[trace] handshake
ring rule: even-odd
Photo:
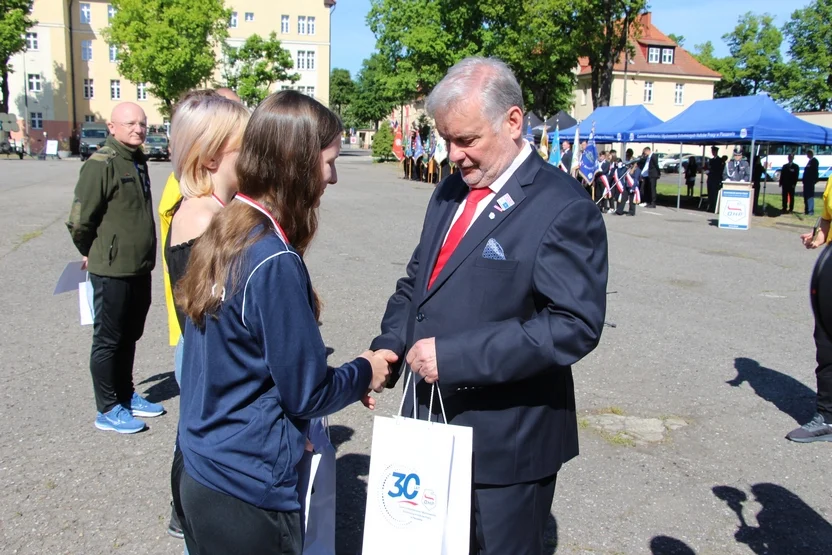
[[[387,349],[380,349],[376,351],[366,351],[360,356],[371,363],[373,373],[369,388],[366,394],[362,399],[362,403],[372,411],[375,407],[375,399],[370,396],[371,391],[378,393],[382,392],[392,371],[392,365],[398,361],[398,355]]]

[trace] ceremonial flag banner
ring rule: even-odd
[[[437,164],[441,164],[447,157],[447,151],[446,144],[444,140],[441,136],[437,134],[435,138],[434,144],[435,148],[433,156]]]
[[[425,151],[424,150],[420,135],[417,131],[416,136],[416,141],[413,156],[414,159],[417,159],[423,156]]]
[[[597,169],[597,150],[594,138],[594,132],[591,134],[586,147],[581,156],[580,167],[580,173],[587,184],[591,184]]]
[[[559,130],[559,126],[556,126],[555,132],[553,137],[552,146],[550,150],[548,162],[552,165],[557,166],[561,163],[561,156]]]
[[[545,159],[547,159],[549,154],[548,149],[548,135],[545,123],[544,122],[543,132],[541,136],[541,142],[539,150],[540,155]]]
[[[404,155],[402,131],[400,126],[395,126],[395,136],[393,148],[393,153],[398,161],[402,161],[405,157]]]
[[[397,416],[392,418],[376,416],[374,420],[362,553],[366,555],[421,555],[432,554],[453,555],[468,553],[470,538],[472,428]],[[405,369],[409,376],[403,392],[407,395],[412,373]],[[431,393],[441,395],[435,385]],[[413,392],[415,405],[415,382]]]
[[[579,126],[576,126],[575,130],[575,134],[574,141],[572,147],[573,153],[571,163],[571,167],[567,169],[568,173],[574,177],[580,165],[581,155],[580,141]]]
[[[534,145],[534,138],[532,130],[531,122],[531,118],[529,115],[527,122],[525,139],[531,144]]]

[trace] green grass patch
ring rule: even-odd
[[[598,411],[598,414],[613,414],[619,416],[625,416],[624,410],[620,408],[615,406],[611,406]]]

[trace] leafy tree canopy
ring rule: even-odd
[[[793,62],[783,74],[781,96],[787,99],[792,108],[802,111],[832,110],[832,0],[814,0],[808,7],[794,11],[784,27],[789,46],[788,53]]]
[[[0,16],[0,113],[9,113],[9,93],[8,76],[13,70],[10,61],[11,57],[24,50],[26,43],[25,35],[28,29],[37,23],[30,18],[32,4],[31,0],[0,0],[1,7]]]
[[[234,89],[247,106],[255,106],[267,97],[273,84],[279,82],[295,82],[301,78],[297,73],[288,73],[294,66],[291,53],[282,47],[281,43],[277,38],[276,33],[272,32],[267,39],[255,34],[248,37],[243,45],[238,48],[225,46],[226,65],[224,75],[228,86]]]

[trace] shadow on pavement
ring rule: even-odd
[[[758,526],[750,526],[743,515],[744,504],[748,499],[744,492],[736,488],[728,486],[717,486],[711,489],[716,496],[723,501],[736,513],[739,520],[738,528],[734,536],[738,543],[746,544],[750,550],[759,555],[776,555],[785,554],[819,555],[828,553],[832,544],[832,525],[791,491],[779,485],[768,483],[760,483],[752,486],[751,491],[756,500],[762,507],[756,517]]]
[[[695,551],[682,541],[668,536],[655,536],[650,543],[650,547],[652,555],[695,555]]]
[[[547,520],[546,528],[544,532],[544,544],[543,555],[553,555],[556,553],[558,545],[558,528],[557,521],[554,515],[550,514]]]
[[[757,361],[743,357],[737,357],[734,365],[738,375],[726,383],[734,387],[738,387],[747,381],[758,396],[773,404],[782,412],[792,417],[797,423],[801,424],[811,419],[815,410],[815,392],[793,377],[772,369],[761,366]]]
[[[144,391],[143,395],[150,403],[160,403],[172,399],[180,394],[179,387],[175,379],[174,372],[170,371],[152,376],[138,383],[137,386],[143,385],[153,382],[157,382]]]

